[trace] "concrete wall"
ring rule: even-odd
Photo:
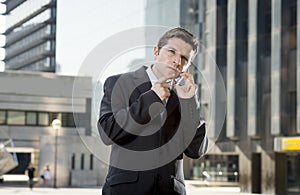
[[[0,72],[0,110],[40,111],[43,112],[66,112],[78,114],[75,122],[78,127],[62,127],[57,130],[57,157],[55,162],[55,141],[56,131],[50,126],[3,125],[0,125],[1,135],[0,140],[12,139],[14,143],[14,148],[9,148],[10,152],[27,153],[31,153],[31,160],[37,169],[36,176],[37,178],[46,164],[50,165],[52,176],[49,186],[53,186],[54,172],[54,166],[56,161],[57,169],[57,187],[70,186],[102,185],[107,171],[107,166],[94,156],[93,165],[93,169],[90,171],[90,155],[92,154],[86,147],[79,136],[83,136],[85,141],[95,144],[99,142],[100,137],[96,135],[94,137],[86,136],[91,134],[91,110],[92,82],[91,78],[87,77],[60,76],[52,73],[7,72]],[[72,154],[75,154],[75,167],[72,171],[71,162]],[[80,167],[82,153],[84,156],[84,169]]]
[[[93,169],[90,171],[90,157],[91,153],[86,147],[79,136],[63,136],[58,138],[57,159],[56,158],[57,168],[57,187],[72,186],[88,186],[103,185],[105,177],[107,173],[107,166],[96,158],[94,155]],[[52,177],[50,184],[52,187],[55,175],[54,169],[55,165],[55,140],[53,136],[42,136],[40,143],[40,158],[39,167],[44,167],[46,163],[50,165]],[[85,137],[85,140],[96,143],[97,141],[95,137]],[[73,154],[75,154],[75,167],[76,168],[72,169],[72,161],[71,159]],[[81,169],[81,155],[84,154],[84,170]]]

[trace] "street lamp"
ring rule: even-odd
[[[54,159],[54,186],[52,187],[57,188],[57,183],[56,185],[57,177],[57,149],[58,135],[58,131],[61,127],[61,121],[58,119],[54,119],[52,122],[52,126],[55,131],[55,149],[54,156],[55,154]]]

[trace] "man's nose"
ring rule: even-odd
[[[175,63],[177,65],[181,65],[181,56],[177,54],[176,53],[173,59],[173,63]]]

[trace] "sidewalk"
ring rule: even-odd
[[[19,183],[14,185],[8,183],[0,185],[0,195],[14,195],[12,194],[19,195],[102,195],[101,186],[81,188],[63,188],[41,187],[35,186],[32,191],[27,187],[27,183]],[[224,183],[220,184],[215,182],[215,183],[210,182],[210,183],[196,181],[194,180],[185,180],[187,195],[203,195],[201,194],[210,195],[238,195],[236,194],[245,195],[254,195],[250,193],[240,193],[240,189],[237,184],[238,183],[233,183],[224,185]]]
[[[185,181],[187,191],[187,195],[198,195],[202,194],[209,195],[234,195],[238,194],[245,195],[253,195],[255,194],[247,193],[242,193],[240,192],[240,188],[236,186],[219,187],[213,186],[215,187],[199,187],[199,185],[195,185],[193,181]],[[262,195],[261,193],[260,195]]]
[[[2,187],[1,185],[0,190],[0,194],[3,195],[10,195],[14,194],[19,195],[101,195],[101,189],[99,188],[55,188],[57,189],[51,188],[38,188],[40,187],[35,188],[34,187],[32,191],[27,187]]]
[[[101,195],[101,188],[55,188],[57,189],[51,188],[33,188],[32,192],[29,188],[25,187],[6,187],[0,186],[0,194],[3,195],[14,195],[12,194],[21,195]],[[244,195],[251,195],[248,193],[240,193],[240,189],[237,187],[195,187],[189,184],[186,185],[187,189],[187,194],[190,195],[203,195],[201,194],[210,195],[235,195],[239,194]]]

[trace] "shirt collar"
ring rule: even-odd
[[[157,82],[158,79],[157,78],[153,72],[152,67],[152,65],[150,66],[146,69],[146,72],[150,80],[152,85],[156,82]]]

